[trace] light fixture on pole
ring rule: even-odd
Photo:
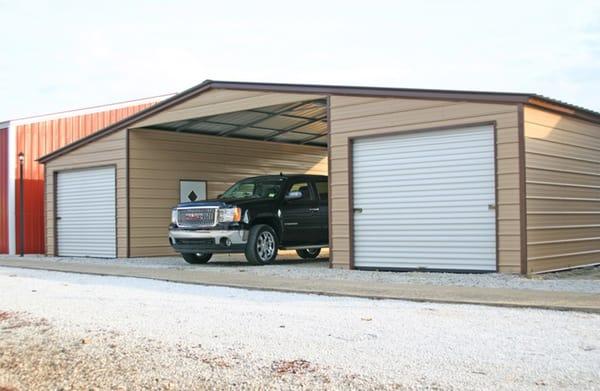
[[[25,157],[23,151],[18,154],[20,174],[20,181],[19,185],[20,193],[20,214],[19,218],[20,224],[20,256],[23,257],[24,255],[24,163]]]

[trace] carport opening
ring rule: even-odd
[[[151,129],[209,135],[306,145],[327,146],[327,103],[325,99],[311,100],[270,106],[197,118],[192,118],[159,124],[146,127]]]
[[[218,179],[219,183],[211,183],[210,178],[205,185],[210,190],[207,198],[215,198],[215,188],[225,186],[219,194],[238,180],[253,176],[285,174],[312,174],[327,175],[328,108],[326,99],[320,98],[247,109],[239,111],[190,118],[182,113],[182,118],[172,121],[139,126],[140,134],[146,130],[170,132],[203,136],[210,136],[221,139],[242,139],[282,144],[291,144],[315,148],[285,148],[285,157],[280,153],[278,159],[256,156],[255,161],[262,160],[261,167],[253,167],[251,160],[247,166],[240,164],[240,170],[234,178],[228,175],[226,179]],[[277,264],[304,267],[329,267],[329,249],[324,247],[318,259],[313,262],[301,259],[294,250],[280,251]],[[243,254],[216,255],[207,266],[229,265],[236,266],[241,263],[245,263]],[[142,256],[137,250],[141,245],[144,239],[137,239],[135,232],[148,231],[147,227],[136,228],[137,220],[132,219],[131,257]],[[181,174],[180,181],[195,179],[186,174]],[[270,160],[284,162],[281,166],[264,162]],[[236,163],[226,162],[228,170],[235,169]],[[248,143],[249,150],[258,144]],[[277,148],[276,144],[272,144],[274,152]],[[134,192],[138,189],[132,188],[129,192]],[[262,151],[270,149],[263,146]],[[302,151],[311,151],[304,155]],[[131,198],[138,198],[133,193]],[[198,179],[203,179],[199,173]]]

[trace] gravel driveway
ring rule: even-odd
[[[18,269],[0,268],[0,388],[31,389],[431,389],[598,389],[600,383],[600,315],[582,313],[402,302],[266,292],[180,284],[150,280],[83,275]]]
[[[37,256],[26,256],[26,259],[40,259],[48,262],[67,263],[94,263],[101,264],[114,263],[119,265],[152,268],[185,269],[202,270],[221,273],[247,273],[296,279],[312,279],[381,282],[403,284],[419,284],[445,286],[454,286],[562,291],[589,293],[600,293],[600,266],[584,269],[524,277],[519,275],[498,273],[471,274],[465,273],[388,272],[345,270],[328,268],[328,252],[324,251],[324,256],[315,261],[300,261],[294,252],[283,251],[275,264],[266,266],[253,266],[246,263],[243,256],[238,254],[229,255],[223,254],[214,256],[214,260],[204,265],[189,265],[180,257],[125,258],[121,259],[68,258]],[[4,257],[0,255],[0,260]]]

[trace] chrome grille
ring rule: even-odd
[[[184,228],[193,228],[210,227],[216,225],[217,211],[217,207],[205,207],[203,208],[194,208],[178,209],[177,214],[177,226]]]

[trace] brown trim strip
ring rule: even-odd
[[[494,178],[495,200],[494,199],[495,207],[495,240],[496,252],[495,250],[496,258],[496,272],[500,272],[500,251],[499,218],[499,214],[500,210],[499,205],[499,189],[498,182],[499,184],[498,159],[498,128],[497,121],[493,121],[494,164]]]
[[[328,181],[327,179],[328,187],[328,231],[329,253],[329,268],[333,268],[334,252],[333,247],[333,243],[332,212],[332,204],[333,206],[332,197],[331,172],[331,155],[329,152],[329,148],[331,144],[331,96],[328,95],[326,98],[326,110],[327,132],[327,145],[328,151],[327,155],[328,171]]]
[[[57,189],[58,171],[52,171],[53,179],[53,213],[52,217],[53,221],[53,252],[49,256],[58,256],[58,231],[57,227],[58,221],[57,216]]]
[[[519,167],[519,198],[520,220],[520,270],[521,274],[527,274],[528,268],[528,261],[527,254],[528,250],[527,245],[527,209],[526,188],[527,184],[526,179],[526,152],[525,141],[524,118],[524,104],[518,104],[518,133],[519,157],[518,161]]]
[[[130,182],[130,131],[128,128],[126,131],[126,189],[126,225],[127,223],[126,232],[126,257],[129,258],[131,257],[131,244],[130,246],[131,230],[130,228],[131,224],[130,199],[130,189],[131,191]]]
[[[355,264],[354,249],[355,245],[354,224],[354,191],[353,170],[353,166],[354,144],[355,138],[348,138],[348,166],[347,170],[348,190],[349,229],[349,245],[348,249],[349,253],[349,269],[356,269]]]

